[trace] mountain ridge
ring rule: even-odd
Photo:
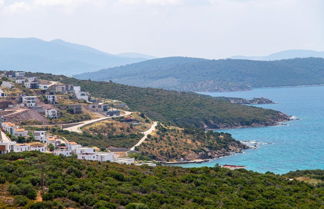
[[[324,51],[307,50],[301,49],[296,49],[294,50],[287,50],[281,51],[264,56],[234,56],[230,58],[235,59],[244,59],[251,60],[270,61],[286,59],[303,58],[315,57],[320,58],[324,58]]]
[[[114,68],[105,69],[95,72],[76,75],[75,77],[79,79],[88,79],[100,81],[111,81],[133,86],[144,87],[161,88],[170,90],[203,92],[204,91],[224,91],[247,90],[254,88],[269,87],[288,86],[313,85],[324,84],[324,59],[320,58],[302,58],[274,61],[260,61],[231,59],[213,60],[185,57],[169,57],[165,58],[160,58]]]
[[[5,70],[19,70],[35,72],[39,72],[60,74],[71,75],[85,72],[89,72],[97,70],[101,68],[112,67],[143,61],[148,59],[141,57],[128,57],[111,54],[83,45],[71,43],[58,39],[50,41],[46,41],[36,38],[0,38],[0,69]]]

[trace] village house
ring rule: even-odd
[[[89,101],[89,94],[90,93],[81,91],[81,87],[79,86],[74,86],[73,89],[75,96],[78,100],[83,100],[87,102]]]
[[[10,89],[14,87],[14,86],[11,82],[7,81],[2,81],[1,87],[5,88],[9,88]]]
[[[68,150],[72,151],[76,151],[75,150],[82,147],[81,145],[76,143],[77,142],[68,142],[66,145]]]
[[[96,161],[103,162],[108,162],[106,161],[114,162],[118,159],[117,158],[114,153],[108,152],[96,152],[95,154],[97,159],[96,160]]]
[[[15,83],[23,85],[25,81],[25,79],[17,79],[16,78]]]
[[[62,140],[56,136],[48,136],[47,139],[47,143],[50,144],[51,144],[55,147],[56,147],[60,146],[63,142],[62,141],[64,140]]]
[[[39,89],[44,90],[48,90],[50,86],[50,84],[48,83],[39,83]]]
[[[107,112],[109,110],[109,106],[108,104],[100,103],[94,103],[89,105],[89,109],[96,112]]]
[[[108,110],[110,111],[106,112],[106,115],[109,116],[120,116],[120,111],[118,110]]]
[[[32,89],[38,89],[39,87],[39,83],[37,78],[35,77],[30,77],[24,82],[24,86],[27,88]]]
[[[30,143],[28,144],[30,148],[29,152],[30,151],[34,151],[45,152],[47,151],[47,148],[45,144],[37,142],[33,142],[35,143]]]
[[[23,71],[16,71],[18,72],[14,72],[14,77],[17,79],[24,79],[25,77],[25,72]]]
[[[69,150],[65,147],[59,147],[59,148],[54,150],[53,153],[54,155],[61,156],[59,155],[67,157],[72,156],[72,154],[71,150]]]
[[[49,104],[56,104],[57,102],[57,96],[53,94],[48,94],[50,95],[45,95],[46,99]]]
[[[7,71],[6,73],[5,71],[5,76],[8,78],[14,78],[15,76],[15,72],[13,71]]]
[[[47,143],[47,136],[46,131],[34,131],[33,134],[36,141],[39,141],[43,143]]]
[[[24,106],[29,107],[35,107],[36,105],[37,100],[37,96],[24,96],[20,97],[22,98],[22,104],[24,104]]]
[[[58,111],[57,110],[53,108],[48,108],[50,109],[45,109],[45,117],[50,118],[48,119],[53,119],[58,118]]]
[[[9,141],[9,142],[0,141],[0,154],[5,154],[13,151],[14,149],[14,145],[17,143],[13,142]]]
[[[130,165],[135,163],[135,158],[116,158],[118,159],[114,162],[121,164],[125,164]]]
[[[30,146],[27,144],[16,144],[14,145],[13,146],[13,152],[21,152],[30,151]]]
[[[13,135],[17,137],[27,137],[28,135],[28,131],[22,128],[15,128],[14,131]]]
[[[2,126],[3,131],[10,134],[11,135],[13,135],[15,130],[16,126],[14,123],[8,122],[4,122],[1,124]]]
[[[72,114],[81,114],[82,112],[82,106],[77,104],[73,104],[75,105],[69,105],[68,107],[68,111]]]

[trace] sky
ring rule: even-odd
[[[247,55],[251,56],[264,55],[283,50],[294,49],[301,49],[324,50],[324,0],[318,0],[0,0],[0,37],[35,37],[45,40],[62,39],[66,41],[90,46],[111,53],[136,52],[159,57],[174,56],[183,56],[213,58],[223,58],[238,55]]]

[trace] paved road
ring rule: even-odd
[[[149,134],[151,134],[154,130],[155,132],[156,127],[158,123],[159,122],[154,122],[149,130],[148,130],[142,133],[145,135],[139,140],[140,141],[129,150],[134,151],[136,147],[141,145],[147,138]]]
[[[121,114],[120,116],[111,116],[103,117],[96,119],[84,121],[77,125],[66,128],[63,129],[71,132],[79,133],[83,133],[82,132],[81,128],[87,125],[88,125],[101,121],[114,118],[122,117],[127,116],[133,113],[131,112],[127,112],[129,111],[125,112],[125,114]]]

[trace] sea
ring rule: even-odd
[[[195,163],[179,165],[183,167],[203,167],[205,166],[212,167],[216,165],[222,165],[226,164],[246,166],[248,170],[264,173],[268,171],[278,174],[286,173],[290,171],[310,169],[324,169],[324,86],[305,86],[301,87],[260,88],[249,91],[228,92],[206,93],[202,93],[216,97],[220,96],[237,97],[251,99],[257,97],[263,97],[273,100],[275,104],[257,105],[255,106],[277,110],[294,117],[297,119],[277,126],[252,128],[230,129],[216,131],[226,132],[230,133],[236,139],[241,141],[250,142],[256,146],[256,149],[250,149],[240,153],[202,163]]]

